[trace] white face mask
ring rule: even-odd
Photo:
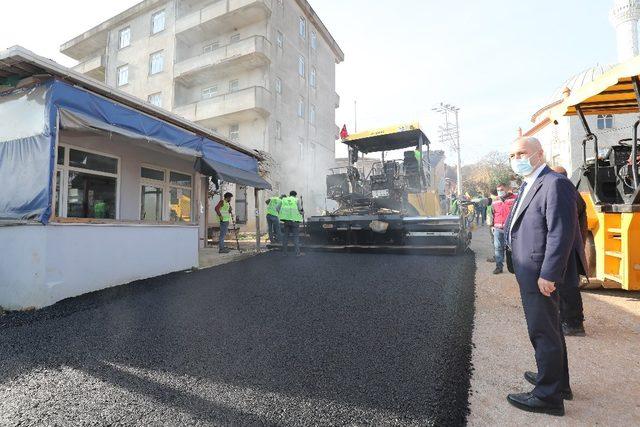
[[[498,191],[497,193],[500,198],[501,196],[501,198],[506,196],[506,191]]]

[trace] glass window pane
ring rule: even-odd
[[[144,185],[142,187],[141,202],[141,220],[150,221],[162,221],[163,191],[162,189],[154,186]]]
[[[159,181],[163,181],[165,180],[165,176],[164,171],[147,168],[142,167],[141,170],[141,177],[143,178],[155,180]]]
[[[173,222],[191,222],[191,190],[172,187],[170,189],[170,220]]]
[[[63,165],[64,163],[64,158],[65,148],[60,146],[57,149],[57,164],[59,165]]]
[[[70,149],[69,156],[69,166],[102,172],[116,174],[118,165],[118,159],[91,153],[89,153],[73,149]]]
[[[116,215],[116,178],[110,177],[97,176],[85,173],[69,171],[69,177],[68,190],[67,217],[74,218],[102,218],[115,219]]]
[[[165,28],[165,11],[163,10],[152,15],[152,34],[155,34],[160,32],[164,30]]]
[[[171,172],[170,175],[170,183],[173,184],[190,187],[191,185],[191,176],[189,175],[179,173],[175,172]]]
[[[55,216],[60,218],[61,214],[61,200],[60,195],[61,179],[62,175],[60,170],[56,171],[56,184],[55,188],[54,201],[56,205],[55,212]]]

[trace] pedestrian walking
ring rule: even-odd
[[[510,394],[506,397],[509,403],[522,410],[564,416],[564,400],[571,400],[573,396],[570,386],[567,352],[559,315],[559,303],[558,286],[567,286],[577,274],[578,268],[586,265],[582,240],[577,222],[576,192],[570,181],[546,167],[542,146],[536,138],[520,137],[511,145],[510,160],[513,171],[524,178],[515,204],[507,220],[505,231],[507,239],[507,264],[510,271],[515,273],[519,287],[530,340],[533,345],[538,372],[526,371],[523,378],[535,386],[531,392]]]
[[[494,250],[494,258],[496,266],[492,274],[499,274],[503,273],[504,266],[505,246],[505,233],[504,226],[515,202],[516,196],[507,190],[508,186],[501,182],[496,188],[497,197],[492,203],[492,227]]]
[[[304,210],[303,210],[297,197],[297,191],[291,191],[288,197],[282,198],[279,214],[279,220],[283,223],[284,227],[282,242],[282,249],[285,256],[288,254],[288,245],[289,237],[292,236],[293,238],[296,256],[301,256],[299,237],[299,227],[303,220]]]
[[[267,205],[267,213],[266,220],[267,218],[268,231],[269,239],[271,243],[279,243],[282,241],[281,230],[279,215],[280,210],[282,202],[280,196],[274,196],[266,201]]]
[[[230,221],[232,220],[233,211],[230,203],[233,197],[232,193],[227,192],[224,195],[215,207],[215,211],[218,217],[220,225],[219,248],[219,253],[227,253],[230,251],[225,246],[225,240],[228,230]]]
[[[565,336],[585,336],[583,303],[581,293],[579,286],[580,280],[579,276],[566,278],[574,283],[564,284],[567,286],[558,286],[560,301],[560,314],[562,325],[562,331]],[[588,231],[586,209],[586,204],[576,189],[577,210],[579,227],[583,242],[586,241]],[[566,169],[561,166],[555,166],[553,171],[567,177],[568,175]]]

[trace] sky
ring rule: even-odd
[[[382,127],[393,124],[419,121],[436,149],[447,149],[439,143],[437,130],[442,118],[431,109],[442,101],[460,107],[460,131],[463,163],[473,163],[490,151],[506,151],[510,142],[516,137],[518,128],[529,129],[531,114],[549,102],[552,94],[569,77],[596,64],[607,64],[616,62],[615,33],[607,18],[614,0],[397,0],[393,2],[364,0],[309,0],[345,53],[345,61],[337,66],[337,92],[341,98],[341,107],[337,110],[336,123],[354,132],[354,101],[357,101],[357,130]],[[0,49],[18,44],[68,66],[76,63],[58,52],[59,45],[135,4],[139,0],[30,0],[25,14],[25,2],[9,2],[2,5],[3,24],[0,28]],[[447,150],[448,163],[453,163],[453,154]]]

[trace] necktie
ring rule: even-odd
[[[509,246],[511,242],[511,224],[517,211],[518,207],[522,200],[524,191],[527,185],[525,180],[520,187],[516,201],[514,205],[509,214],[505,229],[504,229],[507,234],[507,242]]]

